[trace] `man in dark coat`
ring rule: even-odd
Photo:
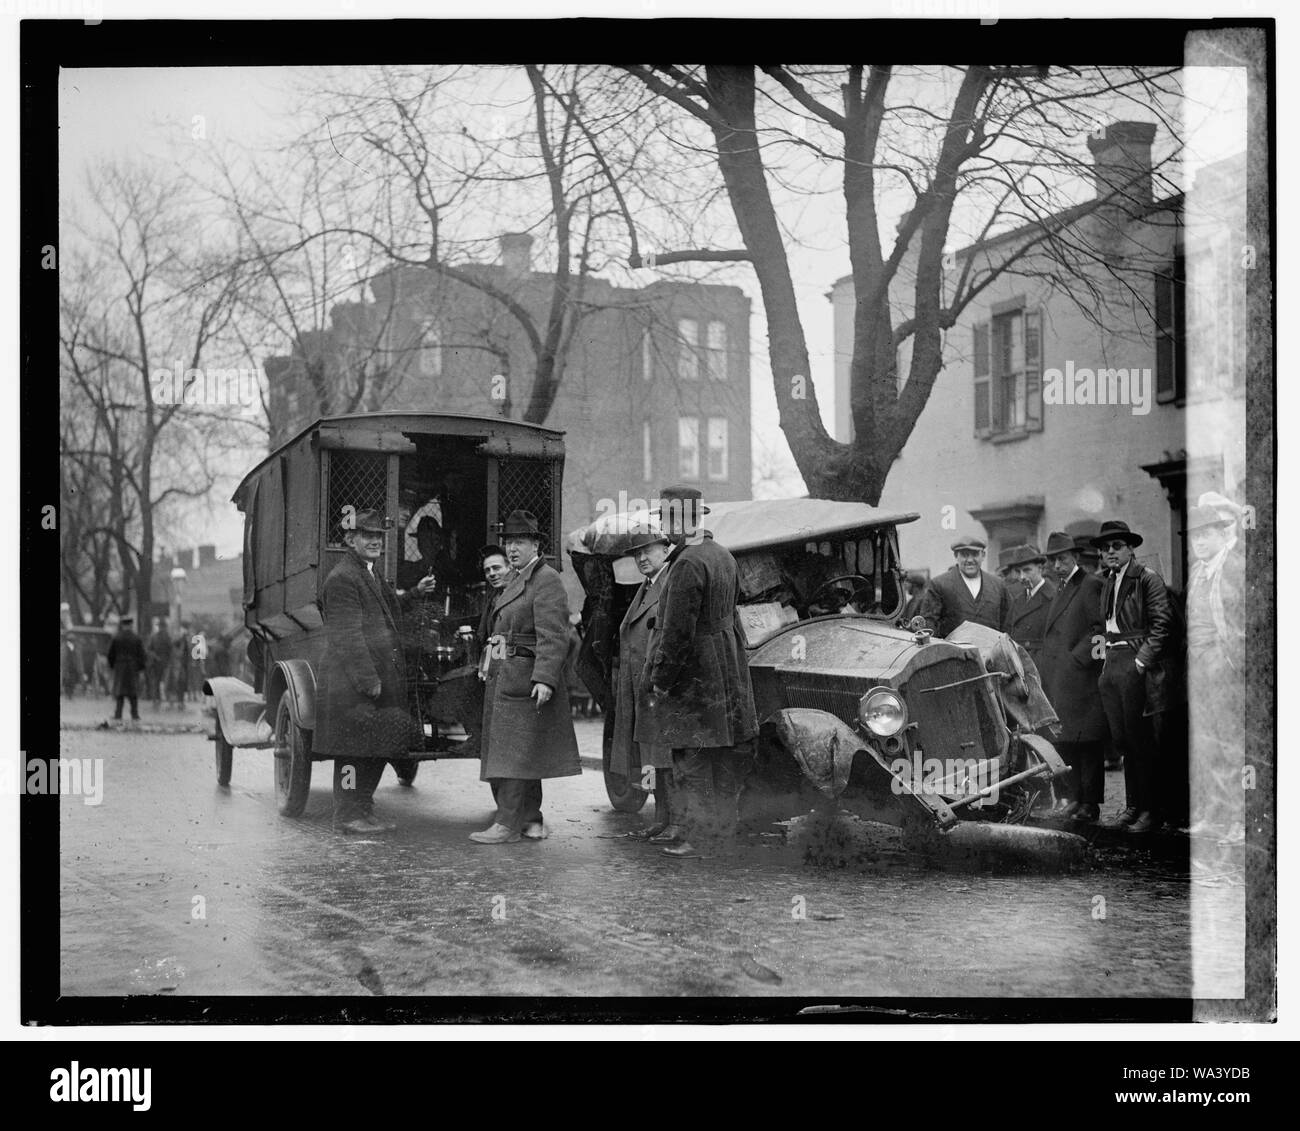
[[[470,840],[482,844],[514,843],[521,839],[540,840],[548,836],[541,812],[543,779],[581,774],[577,744],[566,692],[564,669],[569,650],[569,612],[566,592],[558,572],[540,558],[541,533],[536,517],[521,509],[511,513],[501,527],[502,544],[516,573],[498,594],[492,610],[484,673],[486,681],[480,780],[491,782],[497,809],[490,828],[470,835]]]
[[[147,645],[148,668],[147,681],[149,695],[156,709],[160,708],[171,660],[172,646],[170,635],[167,630],[165,618],[157,617],[154,622],[154,632],[150,635]]]
[[[907,597],[903,610],[897,622],[898,626],[905,629],[910,628],[912,619],[920,614],[920,609],[923,596],[928,580],[923,572],[915,570],[908,570],[905,576],[905,590]]]
[[[673,795],[673,748],[662,743],[640,742],[635,740],[636,718],[649,709],[642,677],[653,646],[660,597],[666,583],[667,560],[670,544],[657,525],[648,525],[640,530],[629,530],[627,550],[643,579],[620,625],[616,699],[610,762],[610,772],[645,782],[645,767],[653,768],[653,790],[655,797],[655,821],[643,835],[653,844],[673,844],[682,838],[679,805]]]
[[[1061,583],[1046,612],[1043,641],[1038,663],[1045,691],[1059,718],[1060,734],[1055,744],[1064,761],[1071,766],[1070,798],[1059,814],[1087,822],[1097,821],[1104,796],[1103,743],[1108,731],[1098,683],[1102,665],[1098,645],[1104,633],[1101,611],[1102,580],[1079,564],[1075,543],[1067,533],[1053,531],[1048,538],[1045,555]]]
[[[1044,576],[1045,557],[1035,545],[1027,544],[1012,548],[1006,567],[1008,574],[1014,574],[1017,580],[1009,586],[1010,602],[1002,630],[1023,646],[1038,667],[1048,607],[1056,593],[1056,585]]]
[[[122,721],[124,700],[130,701],[132,723],[139,723],[139,675],[148,665],[143,643],[134,630],[134,618],[126,615],[120,619],[118,632],[110,643],[107,660],[113,674],[113,686],[112,693],[115,698],[114,721]]]
[[[954,542],[951,547],[957,563],[947,571],[931,579],[922,598],[920,612],[932,633],[944,639],[963,622],[969,621],[1001,631],[1009,606],[1009,597],[1002,581],[982,568],[987,546],[983,540],[974,536],[965,536]]]
[[[1116,823],[1133,833],[1150,832],[1157,824],[1157,775],[1159,768],[1159,734],[1152,718],[1167,709],[1171,658],[1166,653],[1174,626],[1172,609],[1165,583],[1155,571],[1134,561],[1133,550],[1144,541],[1124,521],[1106,521],[1092,542],[1101,552],[1107,574],[1100,602],[1106,643],[1106,656],[1099,686],[1112,740],[1124,763],[1126,806]]]
[[[673,749],[674,785],[680,795],[686,842],[661,851],[675,857],[699,857],[707,853],[726,853],[734,841],[739,793],[753,760],[757,724],[742,626],[737,610],[741,592],[735,558],[698,527],[700,513],[707,514],[698,488],[670,487],[661,492],[660,523],[672,543],[665,589],[660,595],[655,642],[645,677],[648,710],[638,715],[634,736],[638,742],[666,744]]]
[[[336,827],[344,833],[365,834],[391,831],[394,826],[373,814],[373,796],[387,761],[406,753],[415,739],[407,697],[406,674],[400,631],[400,611],[396,594],[375,567],[382,555],[386,533],[393,523],[373,510],[357,513],[354,528],[345,532],[344,539],[349,551],[331,571],[324,585],[322,605],[326,642],[318,687],[314,751],[334,758],[334,818]]]

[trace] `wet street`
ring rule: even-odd
[[[804,864],[797,837],[751,836],[738,862],[672,860],[642,842],[621,838],[650,817],[612,812],[598,772],[545,783],[548,841],[476,846],[466,836],[488,824],[493,807],[475,761],[424,763],[412,788],[402,788],[388,769],[376,795],[377,810],[400,825],[397,833],[374,839],[344,838],[331,831],[330,766],[315,763],[311,798],[301,820],[284,819],[275,810],[271,751],[236,751],[231,787],[216,785],[211,744],[200,735],[64,730],[62,757],[103,760],[102,804],[69,795],[61,799],[62,987],[63,994],[499,995],[1191,996],[1191,905],[1186,872],[1134,852],[1104,854],[1085,870],[1065,875],[997,875],[926,870],[898,851],[880,851],[845,869]],[[584,756],[599,751],[599,720],[578,723]],[[1109,774],[1107,799],[1122,788],[1117,774]]]

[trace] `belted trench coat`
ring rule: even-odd
[[[619,629],[619,650],[616,703],[610,761],[610,772],[628,777],[639,777],[641,767],[672,768],[671,747],[660,742],[635,739],[635,724],[638,716],[649,712],[648,689],[642,685],[645,668],[653,643],[660,598],[669,575],[666,568],[652,586],[647,578],[643,581],[627,610]]]

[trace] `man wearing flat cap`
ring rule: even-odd
[[[753,760],[757,722],[747,662],[744,632],[737,610],[740,598],[738,568],[732,555],[698,527],[700,515],[708,513],[698,489],[676,485],[661,491],[660,523],[672,543],[664,591],[660,595],[655,639],[643,683],[648,692],[647,711],[638,714],[634,738],[639,742],[666,744],[672,748],[674,791],[681,801],[686,842],[662,849],[666,855],[688,858],[729,853],[735,842],[738,797]]]
[[[364,835],[392,831],[393,825],[374,816],[373,796],[387,762],[406,753],[417,738],[408,706],[405,663],[400,633],[401,615],[397,596],[378,568],[392,520],[373,510],[363,510],[344,522],[343,539],[349,550],[327,576],[321,603],[327,644],[319,670],[313,751],[334,758],[334,823],[339,832]]]
[[[1071,767],[1069,797],[1058,815],[1090,823],[1097,821],[1104,796],[1103,744],[1107,736],[1107,722],[1097,682],[1103,663],[1094,653],[1096,640],[1105,633],[1101,613],[1102,579],[1080,565],[1076,542],[1065,532],[1051,532],[1044,551],[1060,583],[1044,618],[1043,644],[1037,662],[1047,696],[1057,714],[1060,728],[1055,744],[1063,760]]]
[[[1198,836],[1215,836],[1225,848],[1243,843],[1245,834],[1242,774],[1243,757],[1245,636],[1244,621],[1244,559],[1239,547],[1230,541],[1237,517],[1213,505],[1197,506],[1189,510],[1185,533],[1196,560],[1189,574],[1186,598],[1186,621],[1189,699],[1191,710],[1192,834]]]
[[[672,844],[682,838],[677,805],[673,797],[673,769],[672,748],[662,742],[636,741],[636,719],[648,711],[648,691],[641,682],[653,644],[660,598],[666,583],[667,558],[672,545],[656,523],[650,520],[629,530],[624,548],[627,554],[615,564],[632,561],[642,580],[620,624],[616,700],[610,762],[610,771],[634,781],[645,779],[645,767],[652,767],[655,802],[655,821],[643,835],[653,844]]]
[[[970,535],[957,539],[951,547],[957,562],[947,571],[931,579],[922,598],[920,613],[933,635],[945,638],[963,622],[969,621],[1001,631],[1010,605],[1010,598],[1002,581],[982,568],[987,548],[984,540]]]
[[[570,643],[568,599],[559,573],[540,557],[543,534],[533,513],[515,509],[500,526],[500,542],[515,573],[495,596],[488,622],[480,778],[490,783],[497,811],[489,828],[469,835],[474,843],[492,845],[544,839],[549,835],[542,816],[542,780],[582,773],[566,688],[565,669]]]
[[[1106,656],[1099,686],[1112,740],[1124,763],[1126,806],[1115,823],[1133,833],[1147,833],[1159,825],[1159,745],[1161,734],[1158,716],[1168,708],[1170,647],[1174,625],[1173,611],[1165,583],[1155,571],[1136,562],[1133,552],[1144,540],[1120,520],[1105,521],[1091,543],[1100,550],[1106,573],[1100,609],[1104,626]]]
[[[1015,577],[1015,583],[1008,586],[1012,594],[1002,630],[1023,647],[1038,667],[1048,607],[1056,592],[1055,584],[1044,576],[1045,557],[1034,544],[1014,546],[1009,553],[1005,567],[1008,574]]]

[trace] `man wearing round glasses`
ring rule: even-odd
[[[1159,715],[1168,708],[1167,663],[1174,615],[1164,581],[1155,571],[1135,561],[1133,552],[1144,540],[1124,522],[1113,520],[1105,522],[1091,543],[1100,550],[1107,575],[1102,592],[1101,613],[1105,629],[1106,656],[1099,687],[1113,743],[1124,760],[1126,806],[1115,823],[1135,834],[1150,832],[1157,826]]]

